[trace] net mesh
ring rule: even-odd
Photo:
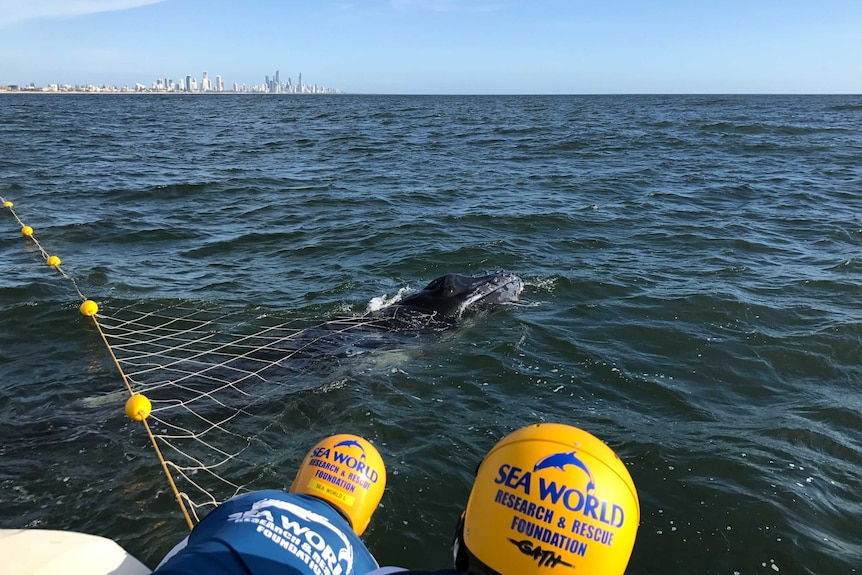
[[[98,313],[97,319],[104,337],[125,377],[132,394],[144,394],[153,404],[148,426],[163,455],[168,472],[173,476],[183,503],[196,521],[211,507],[242,491],[266,470],[249,477],[249,469],[261,468],[262,455],[269,447],[264,436],[277,421],[278,397],[315,384],[315,367],[325,367],[328,374],[339,357],[350,354],[348,332],[373,321],[360,319],[335,321],[300,328],[296,321],[265,313],[249,315],[248,310],[227,311],[186,300],[155,308],[153,302],[138,302]]]
[[[167,465],[176,480],[183,480],[179,488],[191,513],[197,518],[199,507],[220,503],[219,493],[237,493],[244,487],[219,474],[249,448],[253,439],[233,430],[238,417],[254,418],[251,408],[255,397],[250,386],[265,380],[264,373],[278,362],[262,360],[238,361],[261,343],[268,346],[274,338],[291,337],[294,332],[282,334],[280,328],[265,329],[263,333],[237,337],[225,332],[222,325],[231,318],[191,307],[186,303],[156,310],[140,309],[144,305],[128,306],[99,317],[105,337],[126,377],[132,393],[145,395],[152,402],[151,429],[165,456]]]
[[[23,235],[35,243],[46,263],[70,281],[83,303],[81,313],[90,317],[107,347],[130,396],[143,395],[150,401],[151,411],[142,421],[190,528],[208,509],[249,488],[267,471],[266,462],[275,442],[267,441],[269,432],[278,432],[280,404],[284,394],[316,386],[322,381],[314,376],[318,367],[325,367],[326,379],[332,386],[332,368],[339,360],[378,345],[372,328],[360,340],[347,333],[363,327],[374,328],[375,318],[348,318],[307,327],[275,314],[245,309],[227,310],[216,305],[189,301],[104,302],[98,306],[86,298],[72,277],[62,269],[60,259],[50,255],[7,200],[0,199],[21,226]]]

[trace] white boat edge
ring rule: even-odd
[[[102,537],[78,532],[36,529],[0,529],[0,555],[3,559],[2,572],[6,575],[143,575],[151,573],[150,569],[112,540]]]

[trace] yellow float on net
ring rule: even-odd
[[[4,207],[10,208],[13,207],[14,204],[10,201],[5,201],[4,203]]]
[[[22,235],[29,237],[33,235],[34,231],[32,227],[26,225],[22,227]]]
[[[135,421],[142,421],[149,416],[152,408],[150,400],[145,396],[141,394],[133,394],[127,401],[125,405],[125,414],[131,419]]]
[[[80,313],[85,316],[90,317],[94,316],[98,311],[98,304],[91,300],[86,300],[79,306]]]
[[[51,256],[47,258],[46,262],[48,266],[54,267],[58,267],[61,263],[61,259],[57,256]]]

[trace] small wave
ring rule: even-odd
[[[524,286],[540,291],[551,293],[554,291],[560,278],[559,276],[543,277],[524,278]]]
[[[837,105],[827,108],[828,110],[835,111],[862,111],[862,103],[845,104]]]
[[[833,126],[824,126],[820,127],[792,125],[779,125],[759,123],[748,124],[742,123],[716,122],[701,125],[701,130],[705,132],[725,134],[758,135],[764,135],[768,134],[782,136],[793,136],[808,135],[824,133],[850,133],[850,129]]]
[[[389,306],[400,300],[412,290],[408,287],[404,287],[399,289],[395,295],[389,298],[386,294],[372,298],[368,303],[366,309],[367,312],[373,312]]]

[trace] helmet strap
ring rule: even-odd
[[[464,514],[463,511],[459,518],[455,533],[453,544],[453,557],[455,570],[460,573],[467,573],[469,566],[469,559],[464,542]]]
[[[467,547],[465,543],[464,536],[465,512],[461,514],[456,530],[453,545],[454,567],[458,573],[466,575],[501,575],[496,571],[488,566],[473,555]]]

